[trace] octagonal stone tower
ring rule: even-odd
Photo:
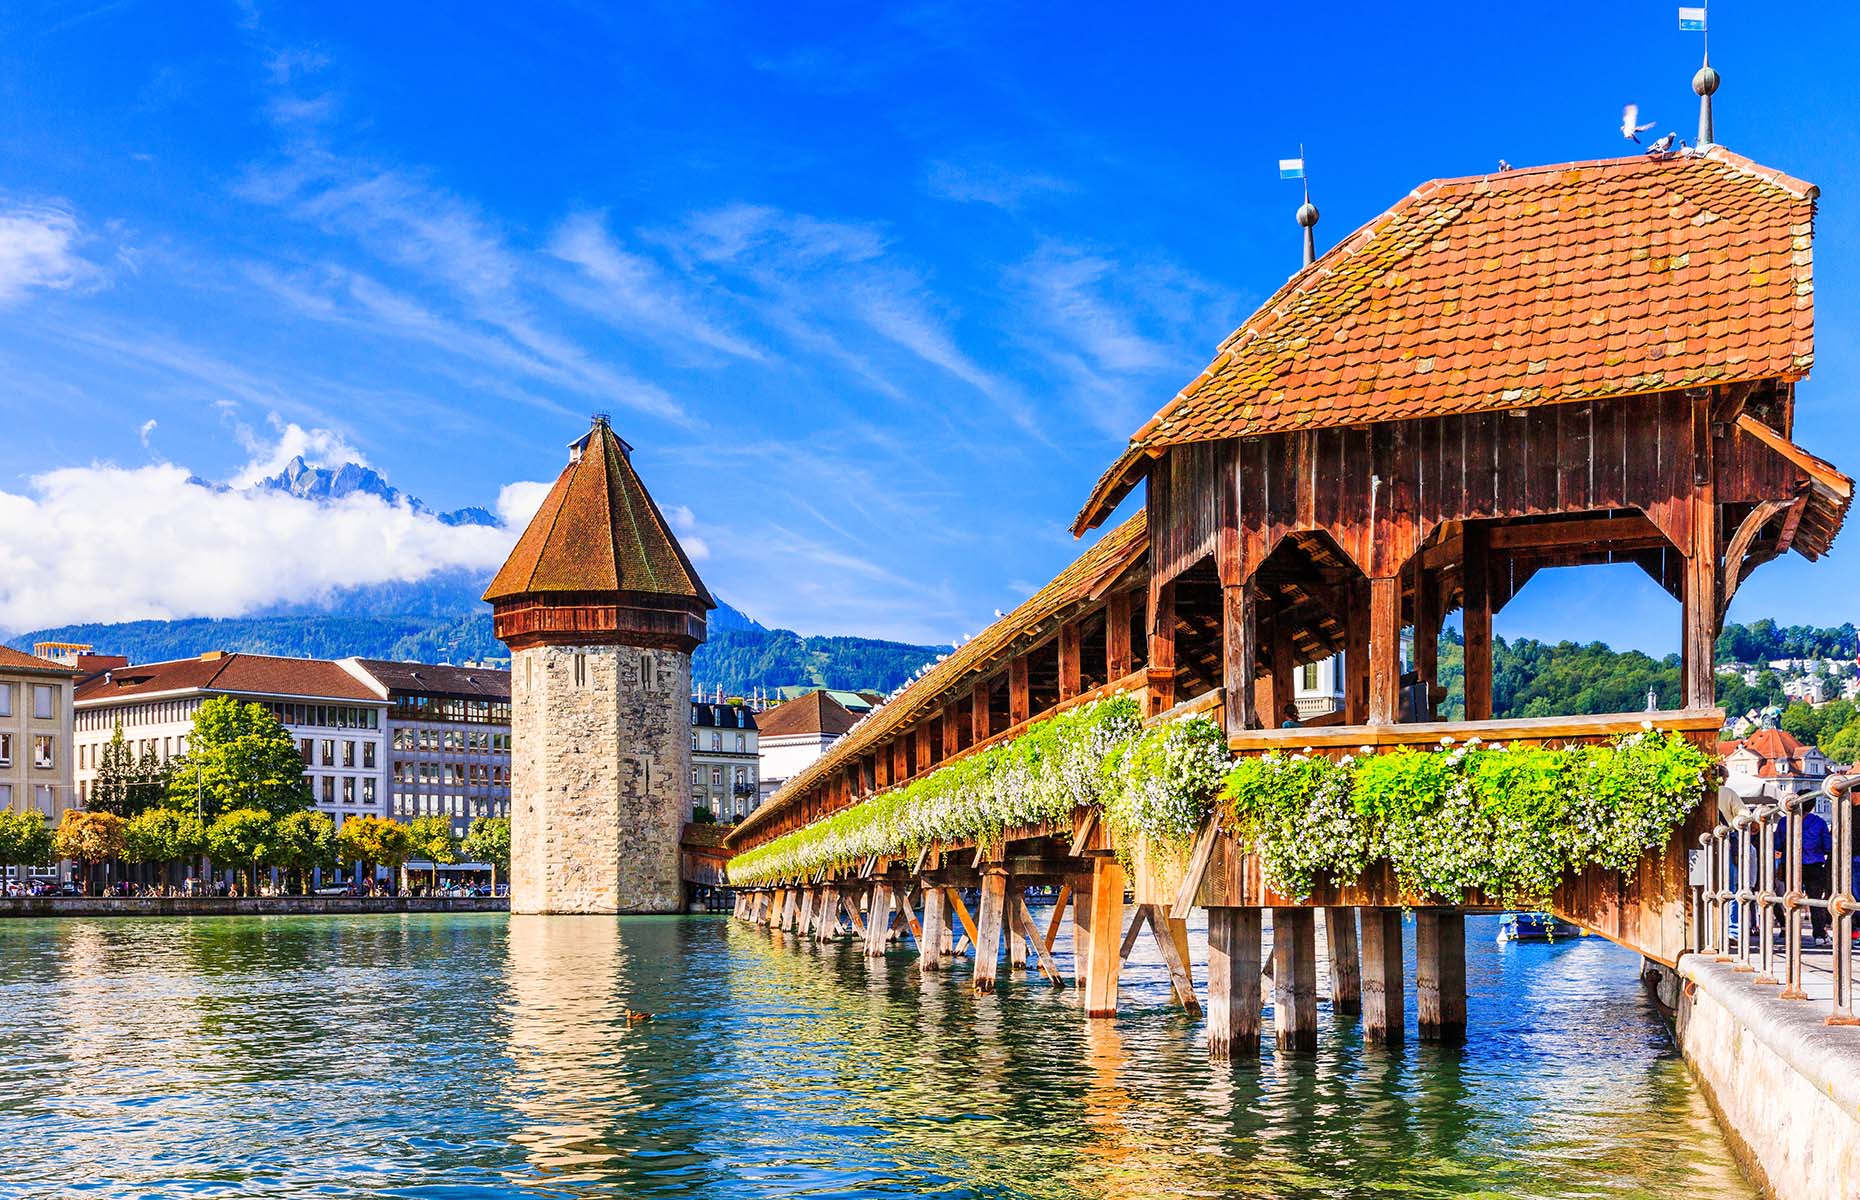
[[[679,844],[690,796],[690,654],[706,637],[707,613],[716,605],[630,463],[630,448],[598,414],[589,432],[570,446],[570,460],[484,595],[493,606],[495,633],[512,652],[511,909],[514,913],[647,913],[680,911],[683,897]]]

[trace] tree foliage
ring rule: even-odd
[[[397,870],[412,856],[412,844],[407,825],[370,815],[345,818],[337,833],[337,848],[341,861],[363,863],[365,875],[371,874],[373,868],[379,866]]]
[[[1786,658],[1801,659],[1828,658],[1852,661],[1860,650],[1860,634],[1851,622],[1830,628],[1799,625],[1780,627],[1772,619],[1764,618],[1745,625],[1734,623],[1726,624],[1716,644],[1716,657],[1719,662],[1765,663]]]
[[[232,809],[217,816],[206,828],[207,853],[217,862],[228,865],[236,864],[249,872],[249,885],[255,890],[260,865],[275,861],[276,818],[268,811],[253,807]]]
[[[0,810],[0,868],[16,866],[36,866],[52,862],[55,853],[53,833],[44,816],[36,810],[23,811]]]
[[[500,817],[477,817],[471,824],[462,844],[462,850],[470,861],[489,864],[501,870],[508,870],[511,853],[511,828],[509,819]]]
[[[300,891],[308,873],[319,868],[333,868],[337,861],[337,837],[334,822],[328,814],[310,809],[291,813],[276,819],[272,836],[273,864],[296,874]]]
[[[187,755],[173,762],[167,789],[168,804],[191,809],[198,803],[209,820],[240,809],[257,809],[275,817],[312,807],[313,799],[303,775],[304,765],[296,744],[288,730],[262,705],[237,701],[229,697],[215,697],[204,701],[195,714]]]
[[[206,851],[206,832],[199,818],[191,811],[168,808],[149,808],[130,818],[125,830],[125,856],[129,861],[150,864],[171,864],[196,857]]]

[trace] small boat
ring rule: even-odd
[[[1583,931],[1577,926],[1548,914],[1508,912],[1502,915],[1496,942],[1501,945],[1514,941],[1527,942],[1551,942],[1583,936]]]

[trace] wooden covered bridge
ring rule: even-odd
[[[1036,594],[883,705],[728,835],[727,850],[746,854],[1020,736],[1050,716],[1118,692],[1137,695],[1152,723],[1196,712],[1215,719],[1235,756],[1438,750],[1444,739],[1558,747],[1616,739],[1650,725],[1708,747],[1718,736],[1712,649],[1731,596],[1755,566],[1792,550],[1812,559],[1826,552],[1845,516],[1851,482],[1791,441],[1796,386],[1811,365],[1814,188],[1715,147],[1705,153],[1592,162],[1427,183],[1301,271],[1221,345],[1211,363],[1139,431],[1094,487],[1073,528],[1086,535],[1142,483],[1144,503]],[[1120,965],[1143,928],[1155,935],[1185,1007],[1206,1002],[1213,1053],[1257,1051],[1263,910],[1272,910],[1275,1036],[1289,1049],[1316,1041],[1315,915],[1326,914],[1337,1006],[1359,1003],[1368,1039],[1402,1036],[1401,909],[1416,910],[1422,1037],[1454,1042],[1465,1033],[1464,916],[1496,898],[1405,893],[1386,863],[1291,898],[1273,890],[1256,848],[1210,818],[1186,860],[1118,836],[1090,805],[1064,819],[737,881],[739,917],[828,937],[851,925],[875,952],[907,929],[931,973],[960,945],[975,954],[974,987],[993,990],[1001,947],[1061,983],[1050,950],[1069,911],[1085,1012],[1115,1013]],[[1684,700],[1678,710],[1517,720],[1493,719],[1492,618],[1540,569],[1631,562],[1677,599]],[[1592,868],[1564,878],[1552,899],[1558,914],[1669,966],[1692,944],[1685,849],[1712,814],[1703,785],[1691,817],[1629,872]],[[1280,729],[1299,666],[1342,652],[1344,707],[1327,722]],[[1444,721],[1436,637],[1454,609],[1463,614],[1464,717]],[[1194,906],[1208,909],[1208,962],[1190,963],[1184,920]],[[1040,883],[1063,888],[1052,922],[1036,925],[1021,890]]]

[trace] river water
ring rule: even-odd
[[[0,1195],[539,1197],[945,1196],[950,1197],[1753,1197],[1687,1070],[1636,983],[1636,958],[1597,939],[1497,948],[1491,918],[1468,921],[1470,1045],[1456,1052],[1411,1044],[1400,1052],[1365,1051],[1351,1022],[1320,1012],[1321,1053],[1228,1066],[1206,1061],[1201,1025],[1171,1008],[1166,977],[1148,945],[1132,957],[1118,1021],[1082,1021],[1073,994],[1004,974],[1002,995],[971,997],[965,971],[924,978],[907,951],[870,966],[849,946],[819,948],[722,918],[608,919],[458,916],[0,921]]]

